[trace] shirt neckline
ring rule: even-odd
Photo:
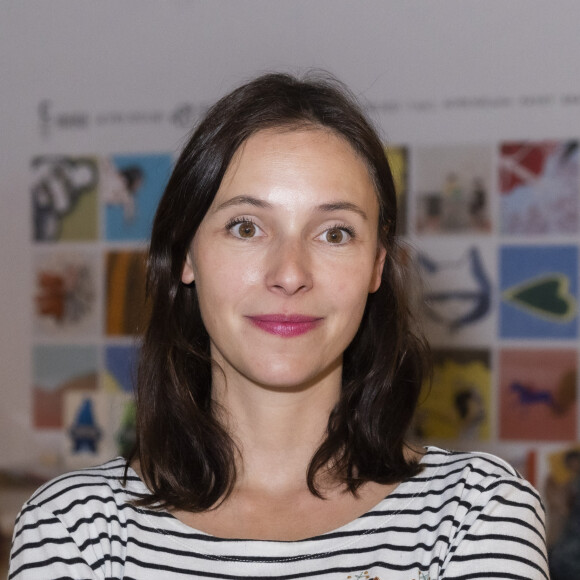
[[[335,529],[312,537],[298,540],[279,540],[232,538],[224,538],[207,533],[192,527],[177,518],[167,510],[163,510],[154,515],[152,510],[139,508],[140,512],[157,531],[169,537],[177,544],[191,551],[191,540],[201,541],[195,546],[195,551],[203,554],[208,558],[219,560],[244,560],[241,556],[231,555],[234,547],[241,548],[240,553],[249,554],[253,561],[258,554],[269,553],[268,561],[276,562],[298,560],[319,557],[325,553],[332,544],[332,551],[345,549],[369,534],[374,533],[377,528],[382,527],[399,512],[410,507],[418,495],[422,494],[446,460],[442,460],[437,466],[429,465],[429,460],[435,453],[445,453],[444,450],[431,446],[425,446],[425,452],[418,463],[424,468],[419,474],[403,481],[376,505],[363,514]],[[134,477],[141,493],[148,493],[148,489],[143,481],[130,466],[129,470]],[[369,517],[378,512],[387,512],[371,527],[365,527]],[[406,498],[406,490],[424,478],[423,485]],[[392,511],[393,504],[398,508]],[[159,526],[162,521],[164,529]],[[428,477],[424,477],[428,469]],[[160,520],[159,513],[164,516]],[[340,543],[342,537],[344,542]]]

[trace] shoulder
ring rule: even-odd
[[[452,451],[430,446],[426,450],[420,462],[425,473],[437,478],[469,480],[472,484],[491,485],[498,480],[513,480],[525,482],[522,476],[506,461],[490,453],[478,452]]]
[[[110,551],[114,553],[117,562],[123,562],[123,550],[126,543],[127,518],[135,511],[131,501],[147,490],[134,472],[130,470],[125,483],[125,460],[119,458],[100,466],[65,474],[43,485],[24,505],[15,523],[10,565],[11,577],[36,578],[35,573],[40,568],[52,577],[89,577],[93,577],[93,571],[112,562]]]
[[[532,485],[504,460],[492,454],[481,452],[464,452],[443,450],[435,447],[429,447],[421,462],[424,468],[423,475],[428,482],[429,488],[448,498],[452,494],[462,507],[465,516],[496,518],[498,522],[503,518],[507,520],[516,519],[529,522],[532,526],[543,531],[545,515],[540,495]]]
[[[446,572],[446,577],[471,577],[475,569],[487,570],[486,576],[500,577],[508,569],[520,578],[547,578],[547,562],[545,538],[545,513],[539,494],[513,467],[503,460],[491,454],[478,452],[453,452],[429,447],[423,458],[424,474],[429,477],[427,485],[431,493],[453,523],[448,535],[450,548],[442,567]]]
[[[92,496],[97,496],[101,501],[106,501],[118,494],[126,494],[127,490],[123,484],[126,461],[121,458],[116,458],[102,465],[66,473],[48,482],[41,487],[32,495],[26,504],[42,507],[51,511],[62,509],[79,498],[86,499]],[[129,474],[129,480],[133,479]]]
[[[123,512],[133,499],[136,499],[147,492],[145,486],[132,470],[128,471],[126,483],[124,480],[126,461],[120,457],[102,465],[91,468],[70,472],[51,480],[36,491],[24,505],[19,516],[19,520],[34,512],[58,518],[68,528],[73,528],[80,522],[88,522],[95,523],[98,519],[111,521],[112,518],[119,519],[119,514]]]

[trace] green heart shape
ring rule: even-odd
[[[569,280],[564,274],[556,273],[530,279],[522,283],[505,290],[502,295],[504,300],[534,315],[560,323],[566,323],[572,320],[576,315],[576,300],[569,292]]]

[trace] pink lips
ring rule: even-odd
[[[268,333],[284,337],[295,337],[306,333],[315,328],[321,322],[322,318],[300,315],[268,314],[270,315],[257,315],[248,317],[252,324]]]

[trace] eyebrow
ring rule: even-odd
[[[222,203],[216,207],[215,211],[219,211],[228,207],[239,205],[248,205],[261,208],[269,209],[273,207],[270,203],[260,199],[251,196],[247,196],[239,195],[241,196],[236,196]]]
[[[336,202],[319,205],[317,209],[324,212],[331,212],[338,211],[342,210],[351,211],[361,216],[363,219],[368,220],[367,214],[359,207],[356,204],[349,202],[338,201]]]
[[[273,208],[272,204],[264,200],[250,196],[239,195],[241,196],[236,196],[220,204],[214,211],[218,211],[232,206],[241,205],[247,205],[260,208],[269,209]],[[327,203],[317,206],[316,210],[326,213],[337,211],[350,211],[360,215],[363,219],[368,220],[367,214],[358,206],[352,202],[340,201]]]

